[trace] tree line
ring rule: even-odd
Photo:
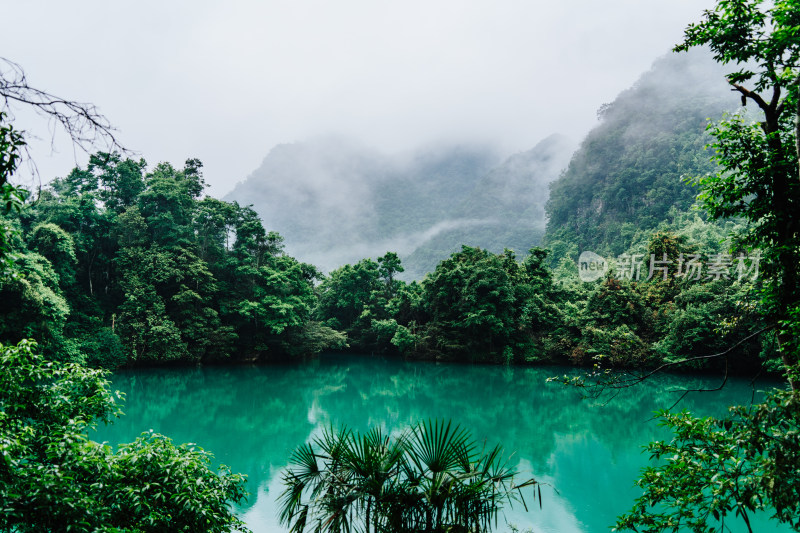
[[[85,168],[78,168],[47,186],[21,213],[19,192],[5,192],[11,206],[2,223],[13,228],[18,271],[27,275],[0,279],[0,308],[6,319],[0,327],[0,340],[11,343],[33,336],[49,357],[111,368],[147,364],[298,359],[330,348],[424,359],[514,364],[559,363],[639,368],[715,353],[736,344],[731,356],[735,367],[777,369],[775,332],[744,341],[770,321],[756,309],[763,278],[743,283],[732,278],[699,282],[671,275],[668,279],[632,280],[615,271],[596,283],[579,283],[573,265],[582,245],[602,254],[666,255],[674,262],[682,255],[699,254],[704,261],[734,245],[734,254],[749,248],[727,238],[744,227],[741,220],[709,222],[707,213],[687,210],[697,189],[681,182],[680,176],[713,173],[719,166],[701,146],[714,137],[698,130],[706,115],[722,107],[709,88],[660,87],[680,65],[663,58],[652,72],[602,110],[602,124],[586,138],[563,177],[554,184],[548,209],[550,220],[545,249],[497,253],[469,246],[441,261],[423,280],[409,283],[397,279],[404,269],[396,253],[343,266],[325,275],[285,254],[279,234],[267,231],[251,208],[205,196],[201,161],[189,159],[182,169],[163,162],[149,169],[145,162],[115,151],[94,153]],[[639,138],[624,133],[644,128],[643,121],[661,133]],[[593,201],[603,205],[575,218]],[[665,104],[657,97],[674,88]],[[761,278],[770,274],[765,256]],[[16,162],[14,151],[8,151],[8,164]],[[623,205],[626,198],[638,202],[634,207]]]
[[[690,276],[673,269],[649,276],[647,264],[638,279],[618,264],[594,282],[582,282],[575,262],[569,258],[551,259],[547,249],[535,248],[520,260],[509,249],[499,255],[466,245],[419,282],[403,282],[394,277],[402,267],[395,254],[343,266],[322,280],[315,315],[322,323],[347,335],[350,348],[356,352],[398,354],[409,358],[504,364],[566,364],[638,369],[686,359],[688,368],[717,367],[719,361],[698,358],[737,345],[728,358],[731,367],[745,372],[766,368],[779,371],[775,334],[753,336],[766,322],[755,310],[759,280],[751,259],[747,276],[738,276],[733,266],[712,276],[707,269]],[[658,258],[662,263],[678,264],[683,258],[694,257],[706,264],[727,250],[726,234],[738,227],[736,223],[712,223],[695,214],[685,214],[653,231],[640,231],[621,257]]]
[[[281,235],[266,230],[252,208],[206,196],[201,161],[189,158],[181,169],[163,162],[148,170],[146,162],[100,151],[91,156],[87,165],[51,182],[25,210],[7,212],[16,274],[0,279],[0,340],[9,344],[35,337],[48,358],[110,368],[168,363],[261,362],[296,359],[335,349],[437,360],[513,364],[559,363],[640,368],[713,352],[740,341],[764,325],[764,318],[753,311],[759,279],[738,280],[735,275],[698,280],[673,274],[637,280],[613,268],[597,282],[582,283],[571,257],[553,258],[549,250],[534,247],[521,260],[510,249],[498,254],[467,245],[444,260],[420,282],[397,279],[404,269],[396,252],[346,265],[326,275],[284,253]],[[636,232],[625,253],[678,259],[681,254],[708,258],[727,249],[722,243],[736,223],[712,223],[695,214],[683,214],[653,231]],[[741,370],[771,365],[776,353],[774,336],[766,335],[740,344],[731,359]]]
[[[86,168],[77,168],[44,188],[33,203],[6,222],[13,227],[16,273],[0,281],[0,311],[6,319],[0,325],[0,339],[11,343],[27,337],[36,338],[49,358],[108,367],[175,362],[212,362],[222,360],[267,361],[306,355],[343,344],[343,336],[312,319],[316,298],[313,284],[321,276],[315,268],[285,255],[280,235],[265,230],[253,209],[201,196],[205,185],[200,161],[190,158],[180,170],[164,162],[147,171],[146,162],[103,152],[92,155]]]

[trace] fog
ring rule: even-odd
[[[287,252],[326,271],[368,256],[375,258],[390,250],[406,256],[423,243],[444,233],[488,223],[491,211],[453,213],[473,192],[480,179],[502,160],[491,147],[468,145],[429,145],[413,151],[386,153],[354,140],[326,134],[303,142],[278,145],[272,149],[258,168],[224,198],[245,205],[253,205],[267,227],[284,235]]]
[[[304,243],[298,244],[290,243],[286,246],[292,255],[318,267],[325,274],[342,265],[355,263],[363,258],[377,258],[387,252],[392,251],[399,254],[404,260],[404,265],[412,269],[409,274],[402,274],[397,277],[407,281],[421,278],[424,273],[414,268],[414,264],[409,265],[407,257],[427,242],[449,231],[460,230],[489,225],[495,225],[500,223],[493,219],[452,219],[436,223],[427,229],[375,241],[362,241],[340,245],[334,242],[332,246],[322,248]],[[445,258],[446,254],[436,257],[437,261]]]
[[[371,2],[364,0],[318,1],[169,1],[111,2],[96,0],[74,3],[30,0],[1,2],[4,24],[0,39],[0,54],[23,65],[32,85],[71,99],[94,102],[120,131],[120,140],[152,163],[167,160],[179,165],[190,156],[203,160],[211,194],[221,196],[255,170],[272,147],[331,133],[365,141],[370,146],[393,153],[436,142],[490,144],[508,154],[527,150],[554,131],[579,140],[595,122],[595,110],[634,82],[653,60],[681,39],[684,26],[698,19],[711,2],[694,0],[578,0],[545,3],[516,0]],[[32,142],[32,152],[44,181],[84,161],[59,134],[51,141],[50,124],[23,112],[17,112],[17,125],[42,139]]]

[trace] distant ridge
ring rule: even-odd
[[[551,136],[532,150],[514,156],[503,162],[493,149],[481,146],[428,147],[410,154],[388,156],[352,141],[331,137],[275,146],[257,169],[224,198],[246,205],[252,204],[268,228],[284,235],[287,251],[299,259],[316,265],[327,271],[365,257],[376,257],[390,250],[401,253],[409,278],[420,277],[462,244],[476,245],[501,251],[503,247],[517,245],[521,253],[540,241],[544,228],[544,204],[547,194],[547,184],[555,179],[568,160],[573,145],[563,137]]]
[[[267,228],[284,235],[287,252],[326,271],[393,250],[403,257],[406,279],[418,279],[463,244],[500,252],[506,247],[523,256],[530,247],[544,244],[553,247],[555,259],[589,249],[602,253],[619,253],[628,247],[635,232],[649,230],[693,205],[695,191],[682,180],[686,176],[702,174],[714,170],[705,148],[707,119],[735,106],[719,67],[704,50],[685,54],[671,54],[655,61],[652,69],[598,112],[600,122],[578,146],[559,134],[547,137],[530,150],[502,159],[495,150],[485,146],[441,146],[424,148],[410,154],[387,155],[355,142],[334,136],[275,146],[254,172],[225,197],[256,208]]]

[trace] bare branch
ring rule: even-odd
[[[654,375],[672,367],[683,365],[690,362],[708,360],[722,357],[727,355],[744,343],[775,327],[777,324],[771,324],[751,334],[737,342],[722,352],[708,355],[691,357],[676,361],[665,363],[642,375],[628,380],[618,382],[614,384],[608,384],[612,388],[626,388],[642,382]]]
[[[708,355],[691,357],[666,363],[641,374],[635,374],[631,372],[616,372],[610,369],[601,370],[599,369],[587,374],[581,378],[549,378],[548,381],[561,381],[565,384],[576,386],[588,391],[584,393],[584,397],[599,398],[606,392],[613,391],[611,399],[617,396],[620,390],[636,386],[657,374],[665,371],[671,368],[698,361],[705,361],[725,357],[741,345],[769,330],[774,329],[777,324],[770,324],[740,340],[722,352]],[[689,392],[708,392],[721,390],[728,381],[728,362],[725,358],[725,374],[721,384],[715,388],[689,389],[681,389],[682,395],[673,406],[678,404]],[[592,378],[596,381],[586,382]]]
[[[691,392],[715,392],[720,391],[724,388],[728,381],[729,375],[728,361],[726,357],[725,362],[725,371],[723,379],[719,386],[715,388],[684,389],[681,389],[683,393],[680,398],[673,403],[667,410],[671,411],[676,406]]]
[[[0,99],[2,99],[2,111],[10,110],[10,104],[16,103],[30,106],[39,114],[59,124],[70,137],[75,146],[88,153],[99,148],[110,152],[114,151],[126,154],[132,153],[119,142],[116,136],[116,130],[94,104],[68,100],[30,86],[24,71],[20,65],[8,59],[0,57]]]

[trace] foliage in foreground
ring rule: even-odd
[[[727,418],[695,418],[686,411],[676,414],[661,412],[662,424],[674,432],[673,440],[650,443],[647,448],[653,459],[663,464],[646,468],[637,484],[645,491],[629,514],[619,518],[616,528],[652,533],[687,529],[696,533],[711,533],[724,530],[725,523],[741,517],[750,532],[750,518],[754,512],[769,512],[778,521],[800,532],[800,396],[795,392],[783,391],[771,394],[765,402],[751,407],[734,407]]]
[[[232,511],[229,502],[241,502],[245,496],[245,478],[222,467],[218,473],[211,470],[212,456],[198,447],[186,444],[178,446],[162,435],[147,432],[132,443],[121,445],[115,453],[110,446],[91,441],[86,433],[99,422],[108,422],[120,413],[103,371],[89,369],[77,364],[62,364],[44,360],[32,341],[23,341],[15,346],[0,346],[0,507],[0,531],[33,532],[61,531],[182,532],[213,532],[248,531]]]
[[[467,431],[444,421],[421,423],[397,437],[384,434],[380,428],[374,428],[362,435],[348,430],[326,431],[312,443],[301,446],[294,452],[290,466],[283,478],[285,490],[282,495],[281,522],[290,527],[293,533],[313,532],[445,532],[490,531],[503,504],[522,499],[521,488],[539,485],[533,478],[517,484],[513,479],[518,473],[503,462],[499,446],[488,450],[480,448]]]
[[[749,121],[740,113],[710,127],[720,171],[697,180],[701,187],[700,202],[712,219],[739,217],[746,223],[735,239],[749,249],[760,251],[766,260],[758,310],[774,325],[789,390],[771,394],[765,402],[748,408],[732,408],[732,415],[721,419],[693,417],[687,413],[660,415],[675,434],[671,442],[657,442],[648,446],[653,458],[664,462],[645,470],[639,484],[645,492],[630,513],[620,518],[617,528],[651,532],[690,530],[696,533],[724,532],[726,518],[740,517],[751,532],[750,515],[755,511],[770,511],[775,519],[800,532],[800,292],[800,174],[800,1],[788,0],[773,3],[760,0],[719,0],[714,8],[705,12],[703,20],[686,28],[685,41],[676,47],[676,52],[709,45],[719,63],[736,63],[738,70],[726,76],[733,90],[740,92],[743,106],[749,101],[758,106],[762,122]]]

